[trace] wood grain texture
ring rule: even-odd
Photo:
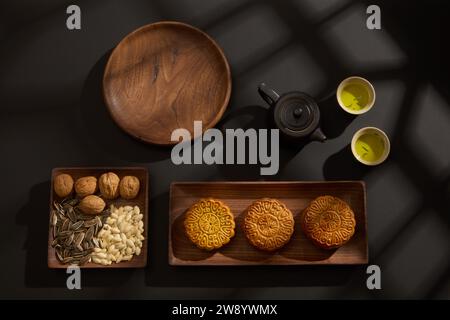
[[[74,180],[86,176],[94,176],[98,179],[100,175],[106,172],[114,172],[121,178],[127,175],[132,175],[137,177],[140,181],[140,191],[135,199],[128,200],[120,198],[109,200],[104,199],[108,208],[112,203],[116,206],[135,205],[139,206],[144,217],[144,240],[140,256],[134,256],[132,260],[118,263],[114,263],[108,266],[105,266],[93,263],[88,263],[79,267],[84,268],[141,268],[147,266],[148,236],[148,195],[149,191],[148,172],[147,168],[137,167],[112,167],[108,168],[104,167],[81,167],[77,168],[53,168],[52,173],[51,180],[49,220],[48,255],[48,268],[67,268],[68,265],[61,264],[56,256],[54,248],[50,245],[53,239],[52,234],[52,229],[50,224],[51,214],[54,200],[58,201],[61,200],[54,191],[53,186],[54,177],[62,173],[70,174]]]
[[[169,226],[169,264],[180,266],[207,265],[213,266],[224,265],[294,265],[317,264],[366,264],[368,260],[368,250],[366,204],[366,194],[364,182],[356,181],[340,181],[338,182],[208,182],[172,183],[170,193]],[[302,210],[306,208],[309,202],[320,195],[330,195],[338,197],[347,202],[354,211],[356,220],[356,230],[354,235],[348,243],[336,250],[329,250],[321,249],[313,245],[302,232],[299,221]],[[295,219],[295,226],[294,233],[289,243],[277,252],[271,253],[261,251],[250,245],[243,232],[242,225],[246,208],[254,201],[266,197],[281,200],[292,212]],[[209,252],[201,250],[191,243],[185,234],[183,223],[185,213],[190,206],[200,199],[207,197],[211,197],[222,201],[229,206],[235,216],[236,226],[236,235],[227,245],[215,251]]]
[[[178,128],[186,128],[194,138],[193,125],[195,120],[203,121],[203,130],[213,127],[221,118],[228,104],[231,91],[231,77],[229,65],[223,52],[213,39],[197,28],[178,22],[159,22],[141,27],[124,38],[113,51],[106,66],[103,81],[103,91],[106,104],[114,121],[124,130],[138,139],[154,144],[169,145],[177,143],[171,141],[171,133]]]

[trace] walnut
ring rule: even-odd
[[[75,183],[75,191],[79,197],[84,197],[95,193],[97,189],[97,179],[93,176],[88,176],[77,179]]]
[[[140,183],[138,178],[134,176],[126,176],[121,179],[119,187],[121,197],[125,199],[132,199],[136,197],[139,192],[140,187]]]
[[[73,189],[74,182],[71,176],[67,174],[58,174],[54,179],[54,190],[57,195],[62,198],[67,196],[72,193]]]
[[[78,205],[79,208],[86,214],[94,214],[92,215],[100,214],[104,209],[106,205],[103,199],[95,195],[89,195],[82,199]]]
[[[100,192],[104,198],[109,199],[114,199],[118,197],[119,195],[119,185],[120,179],[115,173],[109,172],[108,173],[102,174],[99,179],[99,186]]]

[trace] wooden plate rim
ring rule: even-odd
[[[111,101],[105,91],[106,81],[106,74],[109,73],[111,61],[113,57],[121,46],[123,46],[126,41],[134,35],[147,29],[156,28],[163,26],[178,26],[198,33],[205,37],[213,46],[218,52],[226,68],[227,86],[226,93],[224,101],[217,114],[208,125],[204,125],[203,123],[202,134],[208,129],[212,128],[219,122],[228,106],[231,94],[232,86],[231,70],[227,59],[222,49],[213,38],[203,31],[189,24],[177,21],[166,21],[161,21],[141,26],[125,36],[116,46],[112,51],[108,58],[104,71],[102,79],[102,88],[103,98],[110,115],[114,121],[123,131],[141,141],[157,145],[166,146],[170,146],[179,143],[176,141],[168,143],[163,143],[159,141],[146,138],[132,133],[126,130],[126,129],[114,116],[110,106]],[[192,136],[190,140],[195,140],[196,136]]]

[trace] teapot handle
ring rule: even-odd
[[[266,84],[264,83],[260,83],[258,87],[258,91],[262,98],[271,106],[273,106],[277,102],[280,97],[279,94],[272,89],[268,88]]]

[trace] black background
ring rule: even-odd
[[[68,1],[56,0],[0,2],[0,161],[1,167],[0,297],[7,298],[253,298],[257,299],[340,298],[450,298],[449,222],[450,180],[450,111],[448,25],[450,8],[445,1],[324,1],[302,0],[269,1],[241,0],[129,0]],[[261,177],[258,166],[176,166],[171,163],[170,150],[140,143],[118,129],[107,114],[101,95],[101,77],[108,54],[121,38],[139,26],[160,20],[177,20],[186,22],[205,30],[221,45],[230,62],[233,78],[233,90],[230,105],[231,115],[218,125],[228,127],[264,127],[267,108],[256,92],[256,85],[263,80],[279,91],[304,90],[322,101],[323,129],[330,139],[323,144],[314,142],[302,148],[282,146],[280,152],[280,171],[275,177]],[[247,180],[306,180],[361,179],[367,182],[368,192],[369,248],[370,264],[378,264],[382,271],[382,291],[367,291],[365,266],[175,268],[167,264],[168,188],[172,181]],[[124,166],[129,164],[149,167],[151,185],[148,268],[140,270],[87,270],[82,273],[82,290],[70,291],[65,288],[66,274],[60,270],[49,270],[46,266],[49,183],[51,168],[61,166]],[[364,167],[352,159],[348,145],[356,129],[369,125],[380,127],[389,134],[392,145],[391,157],[383,165],[373,168]],[[340,80],[351,75],[362,75],[374,83],[378,101],[369,113],[353,119],[340,111],[333,94]],[[82,11],[82,30],[67,31],[65,10],[69,4],[78,4]],[[370,4],[379,4],[382,11],[382,30],[367,30],[365,8]]]

